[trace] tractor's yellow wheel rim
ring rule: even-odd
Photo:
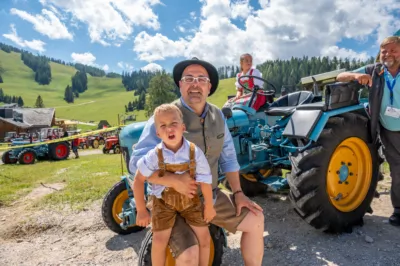
[[[255,176],[253,175],[255,174],[242,174],[243,177],[249,181],[253,182],[257,182],[257,180]],[[267,177],[272,173],[272,169],[262,169],[259,171],[260,173],[263,177]]]
[[[115,199],[112,208],[112,214],[114,218],[115,221],[119,223],[123,221],[119,218],[118,214],[122,212],[122,209],[125,201],[129,198],[127,190],[123,190]]]
[[[335,150],[330,160],[327,175],[327,192],[331,202],[336,209],[343,212],[350,212],[359,207],[364,200],[369,190],[372,178],[372,158],[368,147],[364,141],[356,137],[352,137],[341,142]]]
[[[167,246],[166,253],[166,261],[165,266],[175,266],[175,259],[172,255],[170,250]],[[213,262],[215,253],[214,244],[211,238],[210,247],[210,254],[209,261],[208,265],[211,266]]]

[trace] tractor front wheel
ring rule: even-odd
[[[114,185],[108,192],[105,197],[103,201],[102,208],[102,217],[104,222],[109,229],[116,233],[124,235],[132,233],[138,232],[144,229],[146,227],[137,226],[135,225],[127,228],[126,230],[120,227],[120,224],[122,221],[118,214],[122,212],[124,205],[128,203],[129,198],[128,193],[126,186],[125,181],[122,180]]]
[[[329,119],[317,142],[309,148],[295,156],[291,156],[292,172],[288,179],[290,190],[289,197],[297,213],[310,225],[325,232],[351,232],[353,226],[363,224],[363,217],[370,207],[378,181],[380,160],[378,156],[378,147],[372,143],[368,128],[368,118],[352,113],[346,113]]]
[[[222,264],[223,248],[225,244],[225,238],[221,228],[211,224],[209,228],[211,238],[210,249],[210,253],[209,266],[218,266]],[[150,229],[146,234],[145,238],[142,242],[141,248],[139,252],[139,261],[138,266],[151,266],[152,264],[151,256],[152,242],[152,238],[153,234]],[[172,254],[169,248],[167,248],[166,253],[166,261],[165,266],[171,266],[175,265],[175,259]]]
[[[10,157],[11,151],[7,151],[3,153],[2,158],[2,162],[5,164],[13,164],[17,163],[18,160],[16,159],[14,159]]]

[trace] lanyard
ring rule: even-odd
[[[394,98],[393,91],[394,87],[396,83],[396,81],[397,75],[394,79],[390,84],[389,79],[386,69],[385,70],[385,80],[388,88],[390,92],[390,103],[392,107],[393,105],[393,96]]]

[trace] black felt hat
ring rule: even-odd
[[[189,60],[185,60],[178,63],[174,66],[173,73],[173,77],[176,85],[179,87],[179,81],[181,80],[184,69],[190,65],[196,64],[204,67],[208,73],[210,79],[211,87],[209,96],[211,96],[216,90],[218,86],[219,81],[218,72],[216,68],[211,64],[208,62],[199,59],[195,57],[193,57],[193,58]]]

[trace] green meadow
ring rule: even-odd
[[[0,63],[5,72],[2,75],[4,82],[0,86],[3,90],[5,94],[19,96],[23,98],[25,106],[33,107],[38,95],[42,97],[45,107],[54,107],[56,110],[56,117],[66,119],[75,119],[83,122],[106,120],[112,125],[116,125],[118,121],[118,114],[122,115],[125,111],[124,106],[135,99],[132,92],[126,92],[120,78],[93,77],[88,74],[88,90],[80,95],[73,104],[69,104],[63,100],[65,88],[68,84],[71,85],[71,78],[77,70],[73,67],[50,62],[52,74],[52,82],[48,85],[40,85],[34,81],[34,72],[21,61],[19,53],[6,53],[0,49]],[[234,79],[221,80],[217,92],[210,97],[210,101],[220,107],[223,105],[229,95],[235,94]],[[138,121],[142,121],[147,120],[144,111],[137,111],[132,113],[136,115]]]

